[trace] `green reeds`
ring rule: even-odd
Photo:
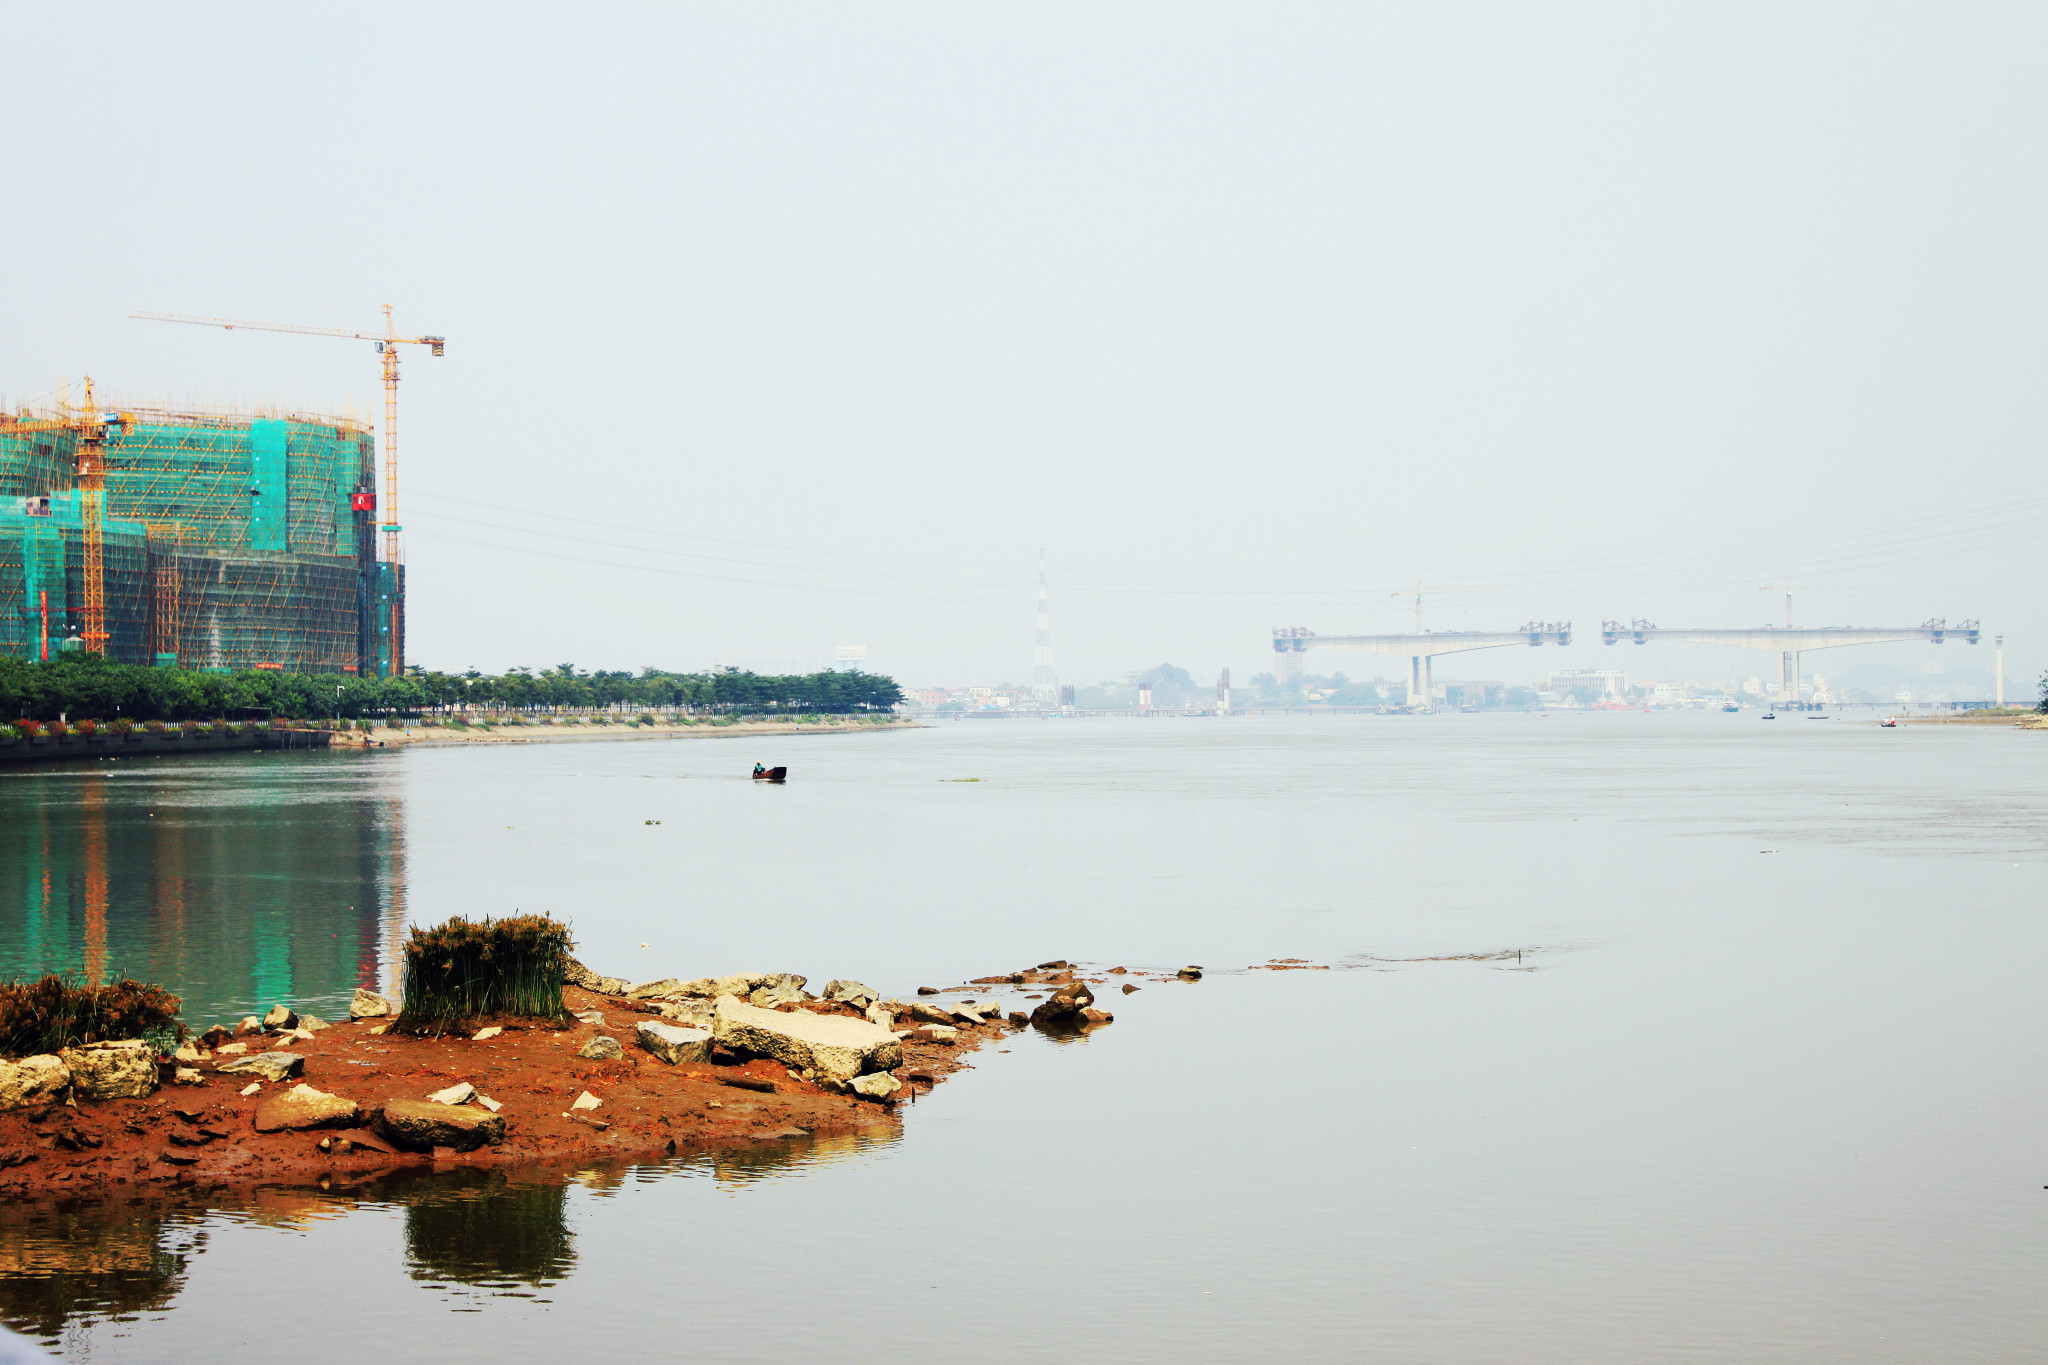
[[[81,985],[71,977],[48,974],[36,980],[0,983],[0,1055],[16,1057],[55,1053],[58,1049],[95,1042],[148,1038],[162,1047],[167,1040],[174,1047],[186,1034],[178,1019],[181,1000],[156,986],[125,979],[108,986]]]
[[[533,915],[472,922],[459,916],[433,927],[413,929],[405,945],[401,1011],[397,1024],[401,1031],[439,1036],[485,1018],[519,1017],[558,1020],[565,1017],[562,990],[564,968],[573,945],[566,926],[548,916]]]

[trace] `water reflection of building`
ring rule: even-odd
[[[162,984],[184,998],[187,1023],[229,1018],[282,1000],[338,1011],[356,985],[388,985],[388,964],[403,926],[403,865],[397,796],[354,756],[277,754],[238,760],[213,756],[9,774],[0,787],[0,892],[22,907],[20,914],[0,916],[0,976],[71,970],[93,981],[129,976]]]

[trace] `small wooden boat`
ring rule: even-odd
[[[752,775],[755,781],[767,781],[780,783],[786,780],[787,768],[783,766],[758,769]]]

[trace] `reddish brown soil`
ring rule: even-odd
[[[667,1065],[633,1045],[634,1026],[647,1017],[625,1001],[565,987],[565,1002],[572,1011],[599,1010],[604,1026],[574,1021],[566,1030],[512,1023],[489,1041],[419,1039],[370,1031],[379,1021],[334,1025],[280,1049],[305,1056],[304,1083],[354,1101],[366,1112],[393,1098],[416,1099],[466,1080],[500,1104],[507,1131],[502,1144],[463,1154],[392,1152],[365,1129],[256,1133],[253,1114],[260,1100],[300,1082],[286,1081],[242,1097],[250,1076],[218,1075],[204,1062],[202,1086],[167,1085],[149,1098],[57,1105],[0,1114],[0,1197],[87,1195],[114,1187],[174,1182],[234,1183],[381,1170],[400,1165],[491,1166],[571,1160],[623,1160],[798,1136],[895,1129],[893,1106],[827,1092],[767,1059],[732,1065]],[[908,1099],[965,1065],[961,1055],[1010,1034],[1014,1026],[994,1023],[962,1029],[952,1046],[905,1040],[901,1098]],[[619,1039],[627,1055],[605,1063],[581,1060],[575,1053],[599,1033]],[[586,1116],[608,1126],[601,1129],[569,1118],[571,1102],[585,1089],[603,1102]],[[321,1138],[351,1140],[347,1154],[319,1150]],[[736,1079],[772,1085],[772,1093],[734,1086]],[[270,1040],[254,1036],[249,1052],[265,1050]]]

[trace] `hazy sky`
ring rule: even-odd
[[[87,372],[116,393],[382,409],[369,345],[127,321],[135,308],[338,325],[374,324],[388,300],[408,327],[449,337],[445,359],[407,358],[400,425],[413,659],[439,667],[811,661],[853,641],[907,683],[1029,681],[1037,550],[1052,557],[1057,670],[1079,684],[1167,660],[1208,676],[1268,670],[1273,625],[1339,633],[1412,624],[1402,585],[1468,590],[1425,603],[1439,630],[1570,618],[1586,645],[1465,656],[1437,675],[1526,679],[1547,666],[1616,666],[1661,677],[1770,672],[1763,654],[1597,644],[1603,616],[1696,627],[1780,620],[1789,575],[1803,624],[1979,618],[2008,637],[2015,681],[2048,666],[2043,545],[2048,6],[2034,5],[1061,5],[1019,5],[7,7],[11,73],[0,87],[9,187],[0,391],[15,402]],[[1989,664],[1989,645],[1851,650],[1806,666]],[[1312,670],[1399,671],[1366,655],[1311,654]]]

